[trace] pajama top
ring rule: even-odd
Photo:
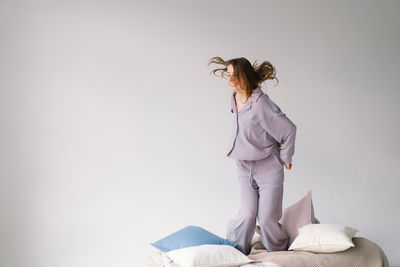
[[[245,160],[257,160],[265,158],[279,149],[279,143],[281,143],[280,156],[281,160],[286,163],[292,163],[292,157],[294,153],[295,146],[296,126],[281,110],[278,105],[271,100],[268,95],[263,92],[259,86],[253,90],[252,94],[246,103],[238,113],[235,98],[236,92],[232,92],[231,101],[231,112],[234,115],[233,136],[228,152],[226,156],[236,159]]]

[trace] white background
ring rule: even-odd
[[[342,223],[360,230],[358,234],[380,245],[393,265],[400,265],[399,229],[399,128],[400,26],[400,1],[118,1],[8,1],[0,2],[0,267],[60,267],[145,266],[148,244],[188,225],[197,225],[225,238],[226,225],[239,211],[239,191],[234,161],[225,156],[231,136],[230,88],[225,80],[209,74],[217,65],[207,66],[208,59],[216,55],[226,59],[245,56],[252,63],[268,60],[275,66],[280,83],[270,82],[263,84],[263,89],[297,126],[296,145],[292,171],[285,170],[284,208],[295,202],[312,189],[316,217],[322,222]]]

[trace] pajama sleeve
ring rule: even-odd
[[[259,118],[259,123],[277,142],[281,144],[280,156],[282,161],[286,163],[292,163],[292,157],[294,153],[295,148],[296,126],[280,109],[271,99],[264,95],[264,96],[260,98],[261,104],[257,113]]]

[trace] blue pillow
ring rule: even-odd
[[[161,251],[166,252],[177,249],[188,247],[201,245],[206,244],[212,244],[229,245],[235,247],[236,243],[231,242],[228,240],[221,238],[214,234],[200,227],[192,225],[190,225],[161,239],[153,243],[149,243]]]

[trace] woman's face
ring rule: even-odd
[[[227,72],[227,76],[228,84],[231,86],[232,90],[236,92],[241,91],[240,86],[237,80],[235,79],[234,74],[234,69],[232,65],[228,65]]]

